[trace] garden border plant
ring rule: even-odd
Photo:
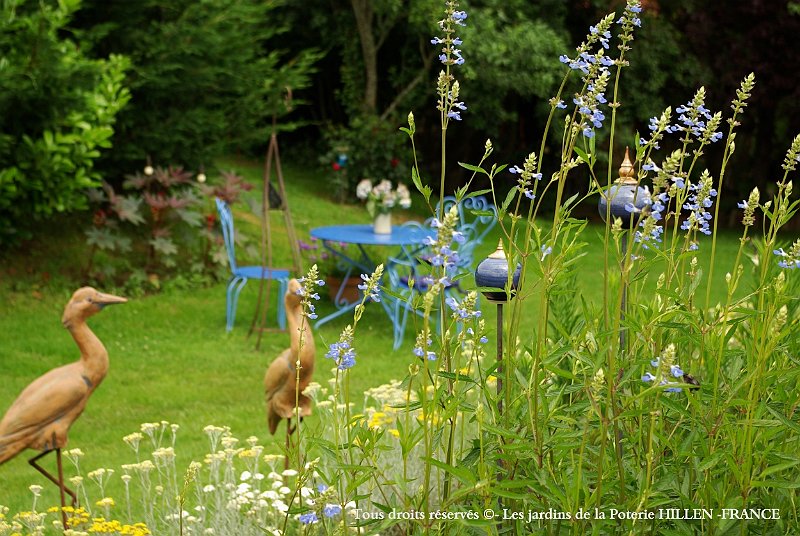
[[[433,269],[434,286],[410,303],[422,313],[410,373],[401,384],[408,389],[405,411],[420,410],[420,428],[396,426],[405,466],[414,446],[423,444],[425,468],[421,483],[392,477],[373,461],[386,437],[360,416],[346,420],[335,443],[324,443],[322,467],[331,466],[342,500],[362,498],[359,489],[372,481],[381,489],[382,500],[368,499],[357,508],[373,514],[361,518],[361,525],[380,530],[399,524],[413,532],[458,532],[461,524],[518,532],[537,525],[549,532],[648,531],[657,525],[639,521],[661,508],[744,509],[769,505],[786,514],[769,527],[728,518],[670,520],[657,526],[722,533],[738,522],[742,533],[797,528],[798,519],[793,504],[797,458],[786,445],[797,443],[795,414],[797,374],[790,348],[798,348],[797,307],[782,269],[798,267],[799,240],[786,250],[778,247],[778,232],[798,210],[788,175],[800,160],[800,135],[790,145],[776,199],[760,204],[757,189],[740,206],[745,212],[740,252],[725,279],[728,291],[725,304],[710,304],[718,221],[708,210],[723,190],[726,170],[735,146],[735,130],[755,82],[753,74],[746,76],[734,100],[718,177],[697,168],[708,145],[722,140],[722,114],[707,111],[703,87],[684,105],[653,118],[650,138],[636,140],[637,183],[652,183],[644,211],[626,228],[606,210],[602,310],[564,296],[571,265],[579,259],[585,223],[570,216],[576,205],[590,196],[612,191],[615,122],[621,76],[642,9],[637,0],[630,0],[620,18],[611,13],[594,26],[574,56],[559,58],[570,68],[553,100],[539,155],[558,111],[569,107],[563,102],[571,76],[581,76],[571,112],[567,112],[558,169],[542,187],[542,163],[535,153],[510,170],[518,180],[504,200],[495,199],[511,265],[521,264],[523,274],[505,334],[503,413],[485,379],[497,369],[485,365],[475,379],[462,372],[462,364],[471,360],[463,337],[483,337],[466,320],[478,318],[473,294],[461,303],[444,298],[449,266],[457,252],[454,215],[441,213],[415,162],[411,177],[436,217],[437,235],[427,243],[441,261]],[[467,15],[449,0],[439,35],[431,41],[442,46],[443,69],[437,81],[438,108],[441,114],[441,183],[445,177],[447,129],[466,110],[453,69],[464,61],[456,31]],[[340,391],[334,386],[334,406],[351,416],[346,388],[355,331],[345,331],[329,354],[344,371]],[[764,238],[756,242],[757,287],[737,294],[757,209],[763,213]],[[607,118],[603,106],[610,108],[609,161],[605,183],[598,174],[596,132]],[[553,523],[504,518],[499,524],[489,521],[503,512],[560,512],[562,520]],[[591,188],[583,198],[562,198],[567,178],[585,172]],[[544,191],[557,191],[552,226],[544,229],[536,220]],[[539,300],[539,321],[532,334],[520,331],[523,301]],[[493,147],[488,140],[479,165],[461,164],[466,170],[486,175],[494,186],[505,166],[483,167]],[[465,444],[454,440],[463,428],[462,411],[478,423],[478,434]],[[697,255],[701,234],[711,235],[711,264],[700,267]],[[567,329],[558,314],[565,300],[581,312]],[[657,166],[656,151],[674,133],[676,149]],[[464,511],[459,523],[439,521],[439,513],[452,510]],[[608,57],[614,24],[619,27],[617,57]],[[468,402],[467,393],[476,389],[484,395],[478,405]],[[481,192],[469,192],[470,181],[455,194],[458,200]],[[398,522],[397,511],[424,514]],[[705,278],[705,302],[694,293]],[[405,131],[414,143],[413,114]],[[627,515],[624,521],[609,514],[610,507]],[[433,317],[444,327],[436,337]],[[492,510],[476,520],[467,514]],[[637,336],[619,338],[621,329]]]
[[[626,206],[634,216],[629,226],[605,213],[602,305],[581,302],[574,294],[574,267],[581,258],[586,222],[571,216],[576,206],[591,196],[607,195],[614,179],[615,127],[621,77],[636,28],[641,24],[639,0],[628,0],[621,16],[610,14],[593,27],[573,57],[561,56],[568,69],[551,106],[538,155],[532,152],[521,166],[487,165],[493,146],[488,140],[478,164],[460,164],[475,177],[483,173],[494,187],[512,173],[516,182],[504,199],[496,198],[505,251],[522,273],[503,332],[503,393],[494,391],[497,364],[484,358],[488,338],[475,291],[460,301],[445,295],[461,238],[455,209],[445,213],[415,161],[411,177],[434,216],[435,235],[428,237],[432,284],[410,299],[417,333],[406,377],[390,386],[391,397],[376,396],[357,407],[349,382],[356,366],[359,326],[367,301],[379,301],[383,265],[362,280],[363,298],[349,324],[324,355],[336,365],[328,399],[317,384],[307,391],[331,420],[327,432],[298,423],[295,445],[285,453],[293,465],[294,489],[288,487],[276,532],[341,534],[393,530],[408,534],[518,533],[539,529],[547,534],[620,533],[788,533],[800,530],[796,507],[800,395],[798,283],[791,270],[800,267],[800,240],[785,246],[779,231],[799,211],[789,178],[800,160],[800,134],[790,143],[775,197],[762,202],[758,189],[738,205],[744,212],[739,253],[724,279],[727,291],[724,303],[711,303],[709,288],[720,279],[715,261],[719,209],[709,212],[723,191],[740,119],[755,82],[753,74],[745,77],[733,103],[726,134],[721,132],[723,113],[706,110],[703,88],[686,104],[652,118],[649,138],[636,138],[636,179],[648,188],[645,210]],[[437,80],[437,107],[441,114],[441,191],[445,182],[447,130],[466,111],[454,69],[465,61],[456,32],[468,16],[449,0],[434,45],[441,45],[443,69]],[[550,127],[563,119],[564,129],[557,170],[545,180],[541,158]],[[314,318],[319,279],[313,266],[301,288],[306,321]],[[611,118],[605,181],[597,165],[597,131]],[[719,172],[698,169],[708,145],[725,140]],[[553,189],[557,196],[552,222],[546,227],[537,219],[544,192]],[[581,174],[589,182],[589,194],[564,199],[564,185]],[[522,329],[523,302],[537,301],[539,316],[532,331]],[[170,490],[184,498],[194,474],[191,470],[180,493],[176,472],[168,473]],[[759,522],[743,521],[765,509],[779,511],[779,518]],[[455,193],[457,200],[487,192],[469,191],[472,179]],[[410,114],[403,130],[415,145],[414,115]],[[753,288],[741,288],[745,269],[756,273]],[[698,249],[711,247],[710,265],[699,262]],[[154,444],[153,460],[169,457],[169,451]],[[233,444],[225,445],[219,460],[237,454]],[[615,27],[618,55],[609,57]],[[165,504],[170,515],[183,519],[183,512]],[[762,237],[754,238],[757,220],[762,224]],[[672,509],[700,514],[670,516]],[[660,144],[675,148],[659,157]],[[401,299],[383,288],[383,299]],[[577,92],[566,95],[577,75]],[[255,465],[246,476],[261,475]],[[696,293],[705,281],[706,296]],[[512,297],[511,279],[504,290]]]

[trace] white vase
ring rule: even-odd
[[[392,230],[391,212],[387,212],[385,213],[379,213],[375,216],[373,224],[373,230],[375,234],[391,234]]]

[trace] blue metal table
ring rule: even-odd
[[[325,248],[347,265],[342,284],[336,294],[334,304],[337,309],[334,313],[321,318],[315,323],[316,328],[353,310],[361,300],[350,303],[342,298],[343,290],[349,276],[359,277],[361,273],[371,274],[378,264],[384,263],[384,275],[397,263],[411,263],[415,254],[424,247],[422,243],[426,235],[432,234],[431,230],[422,226],[416,221],[401,225],[394,225],[390,234],[374,234],[372,225],[363,224],[327,226],[311,229],[310,235],[322,242]],[[398,333],[397,308],[393,302],[395,298],[383,294],[381,300],[381,305],[394,326],[394,349],[398,348],[402,340],[402,331]],[[391,247],[398,251],[393,257],[388,250],[384,258],[374,260],[366,249],[367,246],[380,246]],[[348,255],[340,244],[357,246],[358,254],[354,256]]]

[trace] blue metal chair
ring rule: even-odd
[[[465,241],[457,247],[459,258],[452,277],[455,283],[444,290],[448,295],[454,292],[466,293],[461,287],[459,279],[463,277],[472,277],[475,249],[497,223],[497,208],[482,195],[462,200],[457,206],[459,217],[458,230],[464,235]],[[424,277],[425,270],[421,270],[420,262],[424,262],[425,252],[414,254],[404,249],[402,257],[390,259],[388,275],[390,289],[402,298],[394,300],[394,317],[396,321],[394,328],[394,349],[398,348],[402,342],[410,311],[420,315],[420,311],[414,310],[411,304],[415,294],[425,291],[429,284]],[[403,225],[419,226],[421,232],[431,232],[431,225],[433,218],[429,218],[423,225],[415,222],[409,222]],[[456,203],[456,199],[450,195],[442,199],[445,214]],[[413,278],[413,286],[409,284]],[[472,211],[479,212],[476,216]]]
[[[420,280],[419,271],[419,259],[420,248],[417,244],[412,246],[402,246],[400,255],[390,257],[387,263],[385,273],[388,280],[388,286],[391,291],[400,297],[384,301],[384,305],[392,309],[390,316],[394,319],[393,332],[393,349],[398,349],[402,342],[408,319],[408,314],[410,310],[421,316],[421,312],[413,309],[411,302],[415,292],[428,287]],[[416,221],[408,221],[401,225],[411,228],[413,233],[418,234],[420,241],[427,235],[431,234],[431,229]],[[413,287],[409,284],[413,278]]]
[[[235,257],[235,238],[233,218],[229,207],[225,201],[216,197],[216,204],[220,219],[224,241],[228,256],[230,268],[232,274],[227,287],[226,312],[226,330],[231,331],[234,323],[239,295],[249,279],[260,280],[276,280],[279,284],[279,290],[277,302],[277,316],[279,327],[285,330],[286,316],[283,297],[288,287],[289,271],[285,269],[275,269],[263,266],[238,266]]]

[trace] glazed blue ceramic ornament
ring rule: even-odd
[[[635,177],[635,171],[629,155],[629,150],[626,146],[625,156],[619,171],[619,178],[608,188],[601,192],[598,208],[600,214],[605,222],[608,211],[608,204],[610,200],[610,211],[612,222],[617,218],[621,219],[624,228],[629,229],[633,225],[635,226],[648,209],[650,205],[650,194],[648,190],[638,186],[638,182]]]
[[[505,289],[509,279],[509,272],[508,261],[501,241],[499,241],[497,249],[479,264],[475,272],[475,279],[477,287],[484,287],[483,294],[487,300],[493,303],[504,303],[509,299]],[[520,276],[521,265],[518,263],[511,281],[511,290],[510,295],[513,298],[516,291]]]

